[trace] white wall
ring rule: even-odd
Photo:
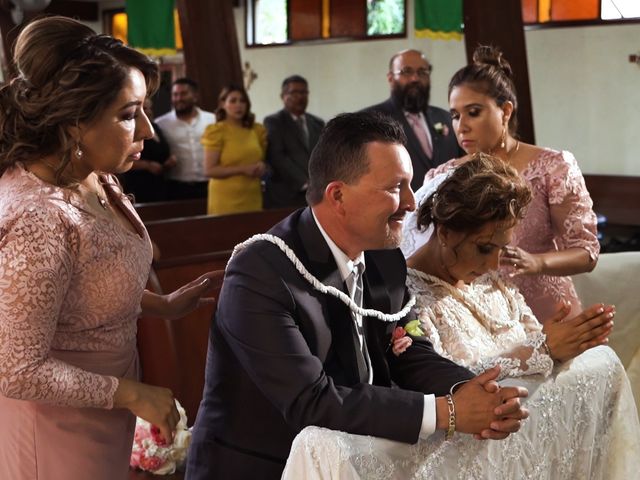
[[[573,151],[585,173],[640,175],[640,159],[636,160],[640,135],[640,68],[628,62],[628,55],[639,50],[640,24],[528,30],[525,35],[527,47],[536,139],[539,145]],[[409,0],[409,37],[405,40],[354,42],[283,47],[244,48],[244,10],[235,8],[242,61],[248,61],[259,76],[249,91],[258,119],[280,108],[279,87],[282,78],[293,73],[301,74],[309,80],[311,93],[309,111],[328,119],[340,112],[356,110],[388,98],[386,75],[388,59],[394,52],[406,48],[420,48],[434,65],[431,104],[447,108],[447,84],[453,73],[466,62],[463,41],[424,40],[413,37],[412,0]]]
[[[535,132],[537,144],[574,152],[585,173],[640,175],[640,159],[635,158],[640,149],[640,67],[628,62],[628,55],[640,51],[640,24],[529,30],[525,33],[532,95]],[[386,75],[388,60],[393,53],[404,48],[422,49],[434,66],[431,104],[447,109],[447,85],[452,74],[466,62],[463,41],[449,41],[418,39],[413,37],[413,0],[408,0],[408,38],[401,40],[354,42],[245,49],[244,8],[234,8],[242,61],[249,61],[258,76],[249,93],[258,119],[281,108],[279,96],[280,83],[284,77],[296,73],[309,79],[311,92],[309,111],[327,119],[340,112],[356,110],[388,98]],[[101,1],[101,9],[124,4],[122,0]]]

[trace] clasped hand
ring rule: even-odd
[[[500,371],[500,366],[495,366],[474,378],[460,387],[453,396],[456,413],[456,431],[473,434],[476,439],[504,439],[510,434],[519,430],[523,419],[529,418],[529,411],[521,405],[521,398],[528,397],[528,390],[523,387],[500,387],[496,381]]]
[[[571,319],[564,320],[570,310],[570,305],[561,305],[559,312],[544,323],[543,330],[547,338],[547,344],[552,358],[557,361],[564,362],[595,346],[607,344],[609,336],[613,327],[613,319],[615,315],[615,307],[611,305],[595,304]]]

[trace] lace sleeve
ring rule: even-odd
[[[50,346],[56,332],[58,317],[71,280],[78,247],[78,238],[74,229],[68,226],[57,210],[43,205],[35,209],[31,208],[12,217],[3,219],[0,225],[0,393],[10,398],[40,401],[65,406],[111,408],[118,382],[116,378],[91,373],[60,361],[50,356]]]
[[[556,242],[559,249],[580,248],[587,250],[591,259],[596,260],[600,250],[597,234],[596,217],[592,209],[593,203],[585,184],[581,171],[573,154],[567,151],[558,154],[561,158],[554,164],[549,173],[548,182],[548,190],[551,220]]]
[[[494,280],[511,305],[513,317],[518,319],[526,335],[526,340],[510,350],[494,357],[481,359],[471,370],[477,374],[497,364],[501,365],[500,378],[521,376],[526,375],[541,374],[546,377],[551,374],[554,364],[553,360],[548,354],[545,342],[546,336],[542,330],[542,326],[537,320],[522,295],[515,286],[506,283],[496,275]]]

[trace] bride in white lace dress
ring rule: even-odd
[[[517,383],[528,388],[530,396],[525,403],[531,414],[519,432],[502,441],[480,441],[460,433],[447,442],[440,433],[413,445],[311,427],[302,432],[294,442],[284,478],[311,479],[578,479],[611,479],[636,478],[640,468],[640,424],[626,373],[615,353],[605,345],[614,313],[611,307],[597,304],[573,319],[561,319],[568,311],[567,307],[542,327],[515,287],[506,283],[495,273],[503,246],[508,244],[514,227],[530,197],[528,189],[513,169],[480,154],[452,174],[422,206],[418,219],[423,228],[434,224],[435,234],[409,258],[408,286],[417,299],[416,312],[422,331],[433,343],[438,353],[478,372],[496,364],[501,364],[501,384]],[[401,355],[411,337],[398,337],[393,347],[394,354]]]

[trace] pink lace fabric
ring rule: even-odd
[[[112,184],[105,187],[110,197],[130,217],[136,219],[137,234],[106,218],[93,216],[76,192],[46,184],[19,165],[4,172],[0,180],[0,413],[5,428],[0,435],[0,448],[6,455],[1,455],[0,478],[45,478],[23,469],[35,462],[42,476],[42,452],[55,446],[56,436],[94,429],[102,435],[88,435],[77,444],[105,443],[106,438],[103,434],[119,421],[115,417],[125,415],[122,421],[123,432],[131,427],[132,414],[124,410],[101,413],[97,409],[72,407],[94,407],[111,410],[118,383],[116,376],[137,377],[136,324],[142,296],[151,265],[151,244],[145,230],[128,200]],[[17,437],[23,440],[20,466],[6,452]],[[86,415],[71,427],[63,426],[64,421],[76,415]],[[46,430],[50,447],[38,444],[40,433]],[[26,461],[25,446],[37,458]],[[12,425],[12,418],[21,418],[21,425]],[[92,476],[83,470],[83,478],[104,478]],[[126,435],[121,435],[119,443],[127,443]],[[113,460],[105,453],[106,462]]]
[[[596,217],[592,209],[593,204],[585,185],[584,179],[574,156],[571,152],[545,149],[537,157],[533,159],[522,173],[532,190],[533,197],[525,216],[514,232],[513,244],[531,253],[558,251],[570,248],[584,248],[593,261],[597,260],[599,253],[599,244],[597,238]],[[509,280],[517,286],[535,315],[540,321],[544,321],[556,313],[558,302],[567,301],[572,304],[572,314],[577,314],[582,308],[571,278],[567,276],[529,275],[518,275]],[[439,174],[455,168],[455,159],[427,172],[425,184]],[[508,268],[503,268],[502,273],[506,275],[510,273]]]

